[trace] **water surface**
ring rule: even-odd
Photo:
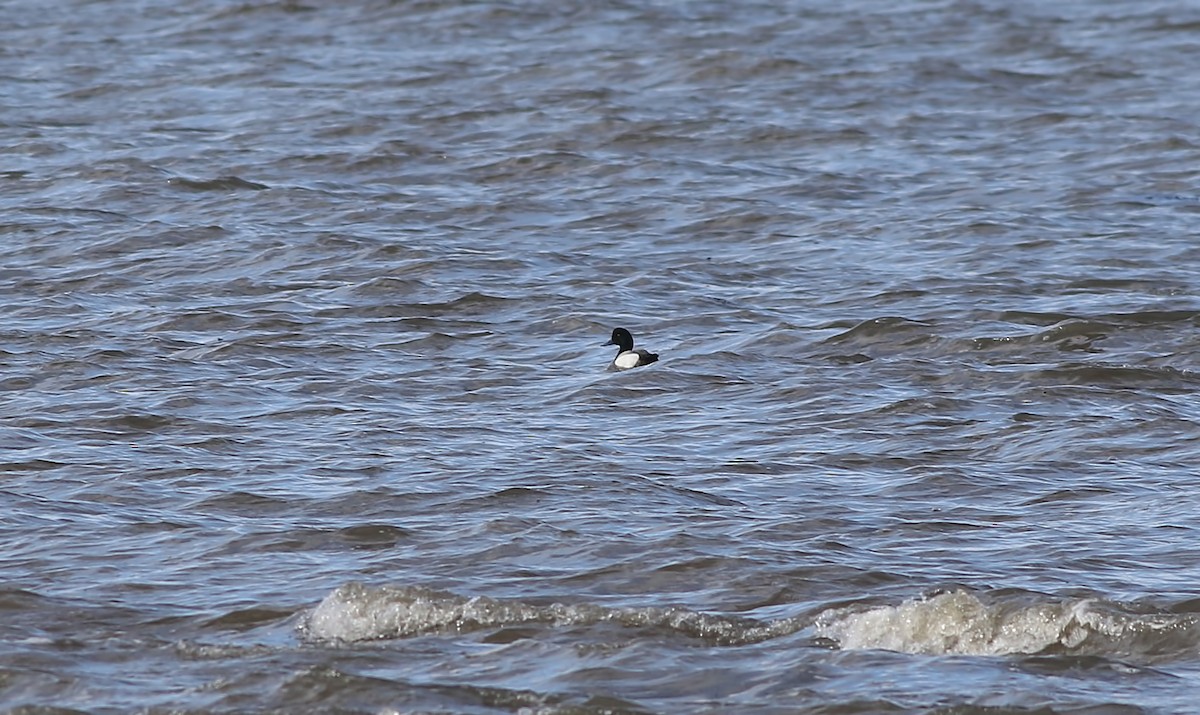
[[[1200,692],[1200,522],[1191,496],[1200,485],[1197,247],[1200,76],[1193,70],[1199,13],[1183,4],[975,2],[725,3],[179,2],[14,1],[0,10],[3,170],[0,174],[0,430],[4,548],[0,557],[0,701],[8,712],[919,713],[1188,713]],[[606,338],[622,325],[661,362],[611,373]]]

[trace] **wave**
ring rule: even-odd
[[[1004,597],[980,596],[962,588],[904,602],[900,604],[863,609],[853,607],[829,610],[821,614],[814,624],[814,632],[847,650],[872,649],[927,655],[978,655],[993,656],[1031,654],[1086,656],[1155,660],[1190,653],[1200,641],[1200,620],[1195,613],[1142,612],[1099,598],[1056,599],[1024,593]]]
[[[717,647],[757,643],[803,632],[845,650],[873,649],[924,655],[968,655],[972,656],[1055,655],[1155,661],[1187,656],[1200,644],[1200,615],[1187,605],[1166,611],[1131,607],[1100,598],[1059,598],[1023,591],[974,592],[964,589],[946,591],[888,606],[856,604],[822,610],[814,617],[800,615],[769,620],[701,612],[679,607],[610,607],[586,603],[541,605],[520,600],[471,597],[419,587],[375,587],[351,581],[330,593],[300,624],[303,637],[312,641],[345,643],[410,637],[432,633],[463,633],[533,624],[557,627],[607,624],[659,634],[665,632],[700,640]]]
[[[371,587],[353,581],[334,590],[310,613],[301,626],[304,636],[312,640],[352,642],[391,638],[403,638],[431,632],[468,632],[497,627],[540,623],[555,626],[572,626],[610,623],[633,629],[665,630],[720,645],[732,645],[758,642],[800,630],[804,625],[798,618],[766,622],[733,616],[713,615],[683,608],[633,607],[609,607],[592,604],[534,604],[516,600],[470,597],[418,587]]]

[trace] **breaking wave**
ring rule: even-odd
[[[468,632],[488,628],[537,623],[558,626],[612,623],[632,629],[663,629],[721,645],[730,645],[756,642],[799,631],[805,624],[797,618],[766,622],[743,618],[709,614],[682,608],[617,608],[588,604],[560,604],[537,605],[520,601],[477,597],[468,598],[454,594],[416,587],[370,587],[353,581],[334,590],[312,611],[303,626],[306,637],[315,640],[358,641],[388,638],[402,638],[430,632]]]
[[[470,597],[418,587],[372,587],[353,581],[334,590],[310,613],[301,626],[308,640],[348,642],[407,637],[438,632],[462,633],[527,624],[543,624],[550,627],[613,624],[624,628],[668,631],[718,646],[754,643],[803,632],[847,650],[874,649],[925,655],[974,655],[1065,654],[1153,660],[1166,659],[1194,651],[1200,641],[1200,616],[1184,605],[1175,609],[1183,612],[1139,609],[1098,598],[1060,599],[1023,591],[973,592],[962,589],[943,592],[890,605],[866,607],[861,604],[823,610],[814,617],[798,616],[767,620],[708,613],[676,607],[610,607],[591,604],[536,604],[518,600]]]
[[[877,649],[916,654],[945,655],[1067,654],[1157,660],[1193,650],[1200,641],[1200,621],[1194,613],[1141,612],[1098,598],[1056,600],[1028,594],[987,599],[966,590],[954,590],[890,606],[834,609],[823,612],[813,624],[815,634],[836,642],[842,649]]]

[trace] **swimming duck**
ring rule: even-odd
[[[658,361],[658,355],[642,349],[637,350],[633,349],[634,342],[631,333],[623,328],[615,328],[612,333],[611,340],[604,345],[618,345],[618,351],[609,369],[624,370],[649,364]]]

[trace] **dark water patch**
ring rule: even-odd
[[[411,532],[399,527],[383,524],[336,528],[310,528],[299,527],[258,531],[240,536],[223,546],[222,552],[229,553],[275,552],[298,553],[325,551],[372,550],[393,548],[411,538]],[[262,510],[264,516],[273,513],[268,510]]]
[[[410,538],[411,532],[402,528],[387,524],[363,524],[354,526],[341,528],[340,535],[356,548],[369,549],[390,548]]]
[[[205,498],[196,502],[191,506],[196,512],[250,516],[260,516],[277,515],[301,508],[302,504],[295,500],[240,491],[233,491],[226,494],[220,494]]]
[[[224,630],[245,631],[286,620],[293,615],[294,611],[257,607],[228,612],[203,623],[206,628],[212,628]]]
[[[838,345],[847,344],[856,346],[860,345],[867,346],[883,342],[907,344],[918,344],[932,338],[931,323],[894,316],[888,316],[863,321],[845,331],[825,340],[825,343]]]
[[[9,611],[20,611],[32,609],[37,607],[44,602],[44,597],[37,593],[21,589],[4,589],[0,591],[0,610]]]
[[[1061,677],[1086,676],[1105,671],[1111,672],[1117,677],[1127,677],[1141,675],[1157,678],[1169,679],[1175,677],[1168,673],[1148,667],[1097,656],[1076,656],[1044,655],[1025,658],[1020,660],[1017,667],[1024,671],[1042,675],[1053,675]],[[1145,712],[1139,708],[1131,712]]]
[[[1149,388],[1168,393],[1182,393],[1195,391],[1200,382],[1195,375],[1169,366],[1161,367],[1098,363],[1064,363],[1057,366],[1039,370],[1036,374],[1037,381],[1055,384],[1074,385],[1088,385],[1113,389],[1128,389]]]
[[[1100,351],[1096,343],[1103,340],[1118,329],[1114,324],[1087,320],[1066,320],[1038,333],[1015,336],[1008,336],[997,338],[976,338],[973,342],[973,349],[986,352],[990,351],[1011,352],[1015,349],[1021,352],[1027,352],[1028,348],[1048,344],[1061,351]]]
[[[1051,494],[1043,495],[1024,503],[1025,506],[1031,506],[1053,502],[1068,500],[1086,499],[1097,496],[1106,496],[1115,493],[1113,489],[1095,487],[1093,488],[1084,488],[1064,490],[1058,490]]]
[[[182,177],[174,177],[167,179],[167,185],[174,187],[178,187],[189,191],[202,192],[218,191],[223,192],[243,190],[261,191],[271,188],[264,184],[250,181],[234,176],[225,176],[212,179],[190,179]]]
[[[599,713],[641,713],[635,706],[613,708],[614,702],[600,699],[600,707],[589,707],[587,698],[578,704],[561,695],[530,690],[447,684],[436,682],[412,682],[404,678],[385,678],[339,671],[326,665],[310,667],[292,675],[279,685],[274,695],[278,703],[296,706],[311,706],[332,707],[345,712],[375,712],[382,708],[397,707],[434,711],[473,712],[512,712],[532,708],[583,714]]]
[[[0,463],[0,471],[44,471],[57,469],[63,467],[67,463],[41,458],[34,458],[26,461],[13,461]]]
[[[1174,311],[1143,311],[1132,313],[1117,313],[1097,316],[1096,320],[1104,320],[1120,324],[1145,325],[1162,325],[1183,322],[1190,322],[1195,323],[1200,317],[1200,311],[1186,310],[1178,310]]]

